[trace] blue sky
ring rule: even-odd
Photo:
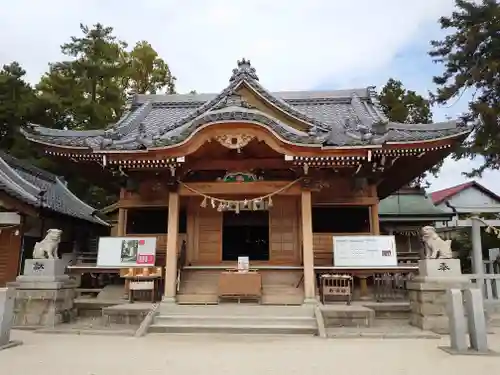
[[[251,59],[263,85],[271,90],[347,89],[375,85],[380,87],[391,77],[401,80],[408,88],[424,94],[433,89],[432,76],[440,72],[441,67],[432,63],[428,54],[429,40],[442,37],[437,21],[440,16],[450,14],[454,6],[454,0],[359,0],[351,2],[343,0],[310,0],[306,1],[275,0],[271,2],[264,0],[144,0],[139,3],[131,0],[72,0],[70,7],[64,0],[46,0],[42,2],[27,0],[18,0],[4,3],[0,15],[0,33],[6,37],[0,38],[0,65],[17,59],[28,72],[28,79],[34,84],[47,69],[48,62],[62,60],[59,46],[68,41],[70,36],[79,34],[79,23],[91,25],[100,22],[113,27],[117,36],[132,45],[141,40],[148,40],[167,62],[178,79],[178,91],[218,92],[224,88],[237,60],[243,57]],[[457,162],[446,162],[439,179],[433,181],[431,190],[441,189],[466,181],[461,172],[471,170],[473,162],[464,160]],[[467,109],[467,97],[449,108],[434,108],[435,121],[444,120],[446,115],[455,117]],[[488,172],[480,182],[500,194],[499,173]]]

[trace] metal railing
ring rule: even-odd
[[[377,302],[401,300],[407,300],[408,296],[407,283],[412,280],[415,275],[413,272],[398,272],[396,273],[375,273],[373,277],[374,281],[374,297]]]

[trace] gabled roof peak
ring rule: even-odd
[[[259,79],[256,73],[256,69],[255,68],[251,66],[250,60],[248,60],[244,58],[241,59],[243,60],[238,60],[237,63],[238,67],[234,69],[233,68],[232,75],[229,80],[229,82],[232,82],[238,80],[242,80],[246,78],[249,78],[258,81]]]

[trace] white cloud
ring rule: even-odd
[[[99,22],[114,27],[116,36],[132,44],[140,40],[148,40],[167,62],[178,79],[178,90],[183,93],[195,89],[199,92],[217,92],[224,88],[237,60],[243,57],[251,59],[264,86],[272,90],[289,89],[310,89],[325,82],[348,83],[361,76],[367,84],[376,83],[374,77],[384,69],[390,69],[398,53],[411,43],[427,43],[429,30],[434,28],[437,18],[452,11],[454,0],[359,0],[355,1],[335,0],[252,0],[144,0],[140,1],[122,0],[47,0],[43,1],[18,0],[1,4],[0,21],[0,65],[17,59],[27,71],[30,81],[36,82],[47,69],[48,62],[62,60],[59,46],[69,40],[71,35],[80,35],[79,23],[92,24]],[[447,162],[439,179],[433,183],[433,190],[462,182],[461,172],[470,170],[470,161]],[[483,182],[490,188],[497,191],[499,173],[485,174]]]
[[[78,23],[92,24],[98,22],[114,27],[117,35],[130,43],[144,39],[149,41],[168,62],[178,78],[179,91],[195,89],[200,92],[219,91],[225,86],[237,59],[244,57],[250,58],[265,86],[273,90],[284,89],[306,89],[316,86],[327,78],[349,76],[361,71],[365,73],[375,70],[388,63],[406,43],[425,31],[426,25],[452,9],[453,0],[360,0],[351,2],[342,0],[316,0],[302,1],[276,0],[271,2],[263,0],[189,0],[99,1],[95,0],[77,1],[48,0],[41,2],[19,0],[2,5],[0,17],[0,34],[10,36],[0,39],[0,64],[16,59],[28,70],[31,80],[36,81],[45,70],[48,62],[60,59],[59,45],[67,41],[71,35],[79,35]]]

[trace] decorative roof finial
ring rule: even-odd
[[[238,68],[233,69],[232,74],[232,75],[229,81],[232,82],[238,79],[250,78],[251,79],[255,80],[259,80],[258,76],[257,76],[255,68],[252,67],[250,62],[251,61],[244,58],[241,59],[243,60],[238,60],[237,62]]]

